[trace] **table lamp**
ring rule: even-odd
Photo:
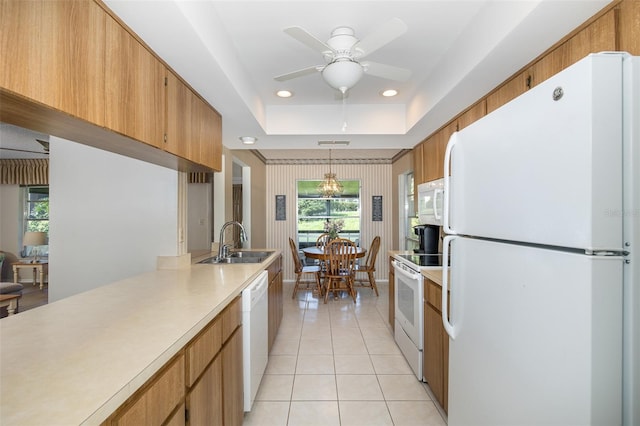
[[[25,233],[23,239],[23,246],[40,246],[46,244],[46,232],[35,232],[29,231]],[[39,253],[37,248],[33,248],[32,253],[33,257],[31,261],[32,263],[36,263],[38,261],[38,257]]]

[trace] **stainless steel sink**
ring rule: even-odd
[[[236,250],[238,251],[234,251],[230,252],[229,257],[236,258],[249,258],[258,257],[265,258],[273,254],[273,251],[260,251],[240,250]]]
[[[232,251],[228,257],[219,260],[217,257],[212,257],[202,260],[197,263],[202,264],[228,264],[251,263],[261,263],[273,253],[273,251],[248,251],[241,250],[237,251]]]

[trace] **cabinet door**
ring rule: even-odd
[[[204,373],[188,395],[187,399],[190,425],[223,425],[223,410],[222,371],[222,360],[221,356],[217,356]]]
[[[458,117],[457,124],[457,129],[461,130],[473,123],[481,118],[486,115],[486,102],[483,98],[475,104]]]
[[[224,420],[223,424],[226,426],[241,426],[243,422],[244,409],[243,388],[243,380],[242,327],[240,326],[228,341],[222,350],[223,386],[223,410]]]
[[[188,368],[187,385],[191,387],[206,367],[219,351],[222,345],[221,317],[217,317],[188,345],[186,349],[187,364]]]
[[[395,314],[395,274],[392,262],[394,257],[389,257],[389,294],[388,299],[389,297],[388,309],[389,323],[391,326],[391,330],[394,330]]]
[[[48,1],[44,0],[26,1],[2,0],[0,18],[0,45],[3,57],[0,75],[0,86],[14,92],[95,124],[104,125],[104,58],[106,13],[92,1],[68,0]]]
[[[487,114],[493,111],[525,92],[530,88],[532,83],[531,74],[529,70],[525,70],[512,78],[486,97],[486,104]]]
[[[417,185],[426,182],[423,177],[423,152],[426,141],[415,146],[413,150],[414,180],[415,189],[414,187],[414,193],[417,193]],[[416,212],[417,210],[417,204],[416,206]]]
[[[221,171],[222,145],[222,120],[220,115],[205,102],[197,96],[193,96],[194,113],[194,117],[197,117],[197,122],[193,125],[195,133],[193,145],[190,145],[189,154],[191,160],[217,171]]]
[[[183,404],[174,412],[173,416],[162,426],[183,426],[186,424],[185,415],[185,404]]]
[[[105,123],[106,127],[134,139],[159,148],[163,146],[165,124],[165,81],[166,67],[132,35],[110,16],[106,18],[106,64],[105,87],[106,108]]]
[[[137,393],[134,398],[134,402],[115,417],[113,424],[124,426],[130,425],[135,426],[143,424],[148,425],[159,425],[163,424],[178,405],[183,401],[185,390],[185,378],[184,357],[181,353],[175,360],[171,362],[156,376],[151,380],[150,384]]]
[[[204,165],[210,167],[216,171],[222,171],[222,116],[216,111],[209,108],[207,110],[206,131],[205,143],[201,145],[201,158]]]
[[[436,311],[431,305],[424,303],[424,352],[423,363],[424,379],[429,385],[436,399],[442,406],[444,401],[443,370],[444,363],[443,356],[443,350],[442,321],[440,312]]]
[[[225,308],[221,314],[222,326],[222,342],[226,342],[239,325],[242,323],[242,310],[241,297],[237,297]]]
[[[193,142],[193,134],[192,129],[197,118],[192,122],[194,116],[193,111],[194,106],[192,101],[194,96],[189,88],[173,73],[169,71],[167,73],[167,135],[164,148],[167,151],[183,158],[188,158],[189,151],[189,147]],[[199,150],[199,146],[195,151]]]

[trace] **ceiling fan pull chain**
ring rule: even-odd
[[[342,101],[343,117],[342,133],[346,132],[347,128],[347,120],[346,101],[346,95],[344,91],[342,94]]]

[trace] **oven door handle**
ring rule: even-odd
[[[401,264],[395,260],[392,262],[394,266],[395,272],[405,276],[406,277],[412,280],[416,280],[420,278],[420,273],[416,274],[412,273],[411,272],[404,269],[403,267],[399,266]]]
[[[448,302],[449,302],[448,298],[449,274],[449,250],[451,241],[460,237],[456,235],[447,235],[443,240],[443,251],[442,274],[442,307],[441,312],[443,324],[445,330],[452,340],[455,340],[457,333],[457,329],[449,322]]]

